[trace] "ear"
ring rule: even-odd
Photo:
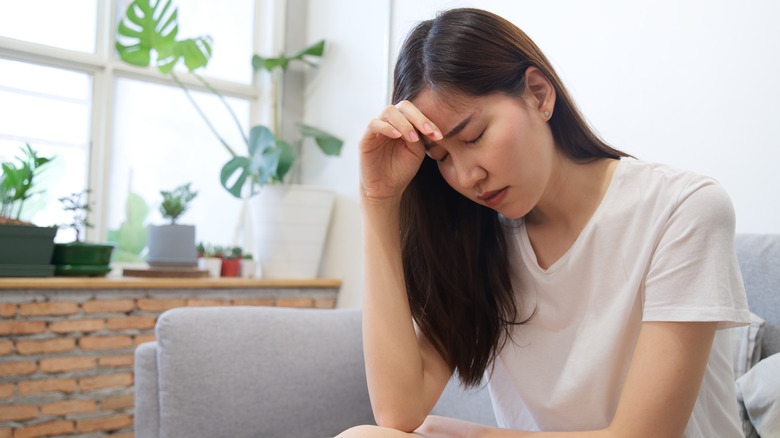
[[[532,66],[525,71],[525,78],[526,88],[523,94],[524,100],[534,109],[538,111],[541,116],[546,122],[552,115],[555,104],[556,96],[555,88],[545,74],[538,67]]]

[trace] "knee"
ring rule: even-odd
[[[356,426],[349,429],[336,436],[335,438],[362,438],[379,437],[379,426],[364,425]]]
[[[402,432],[394,429],[370,425],[359,426],[353,427],[343,432],[334,438],[410,438],[415,437],[418,435]]]

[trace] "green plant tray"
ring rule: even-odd
[[[54,274],[55,266],[47,264],[42,265],[36,264],[0,264],[0,277],[49,277]]]
[[[98,266],[104,267],[109,264],[114,246],[113,244],[100,244],[77,242],[62,244],[58,243],[54,245],[53,255],[51,260],[54,265],[61,266],[73,265],[93,267]]]
[[[104,276],[111,271],[111,267],[108,265],[57,265],[54,270],[54,275],[59,276]]]

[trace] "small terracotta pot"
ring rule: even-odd
[[[223,259],[221,269],[221,277],[240,277],[240,259]]]

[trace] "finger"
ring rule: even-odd
[[[370,121],[367,129],[369,133],[377,133],[393,139],[397,139],[402,137],[402,133],[398,129],[388,122],[383,120],[377,119],[375,118]]]
[[[407,142],[414,143],[420,140],[419,135],[417,130],[410,120],[405,117],[396,107],[391,105],[391,106],[386,107],[382,114],[381,118],[389,123],[397,130],[402,133],[403,137]]]
[[[407,100],[404,100],[395,105],[395,106],[415,127],[421,133],[435,140],[441,140],[442,136],[441,132],[437,126],[427,117],[411,102]]]

